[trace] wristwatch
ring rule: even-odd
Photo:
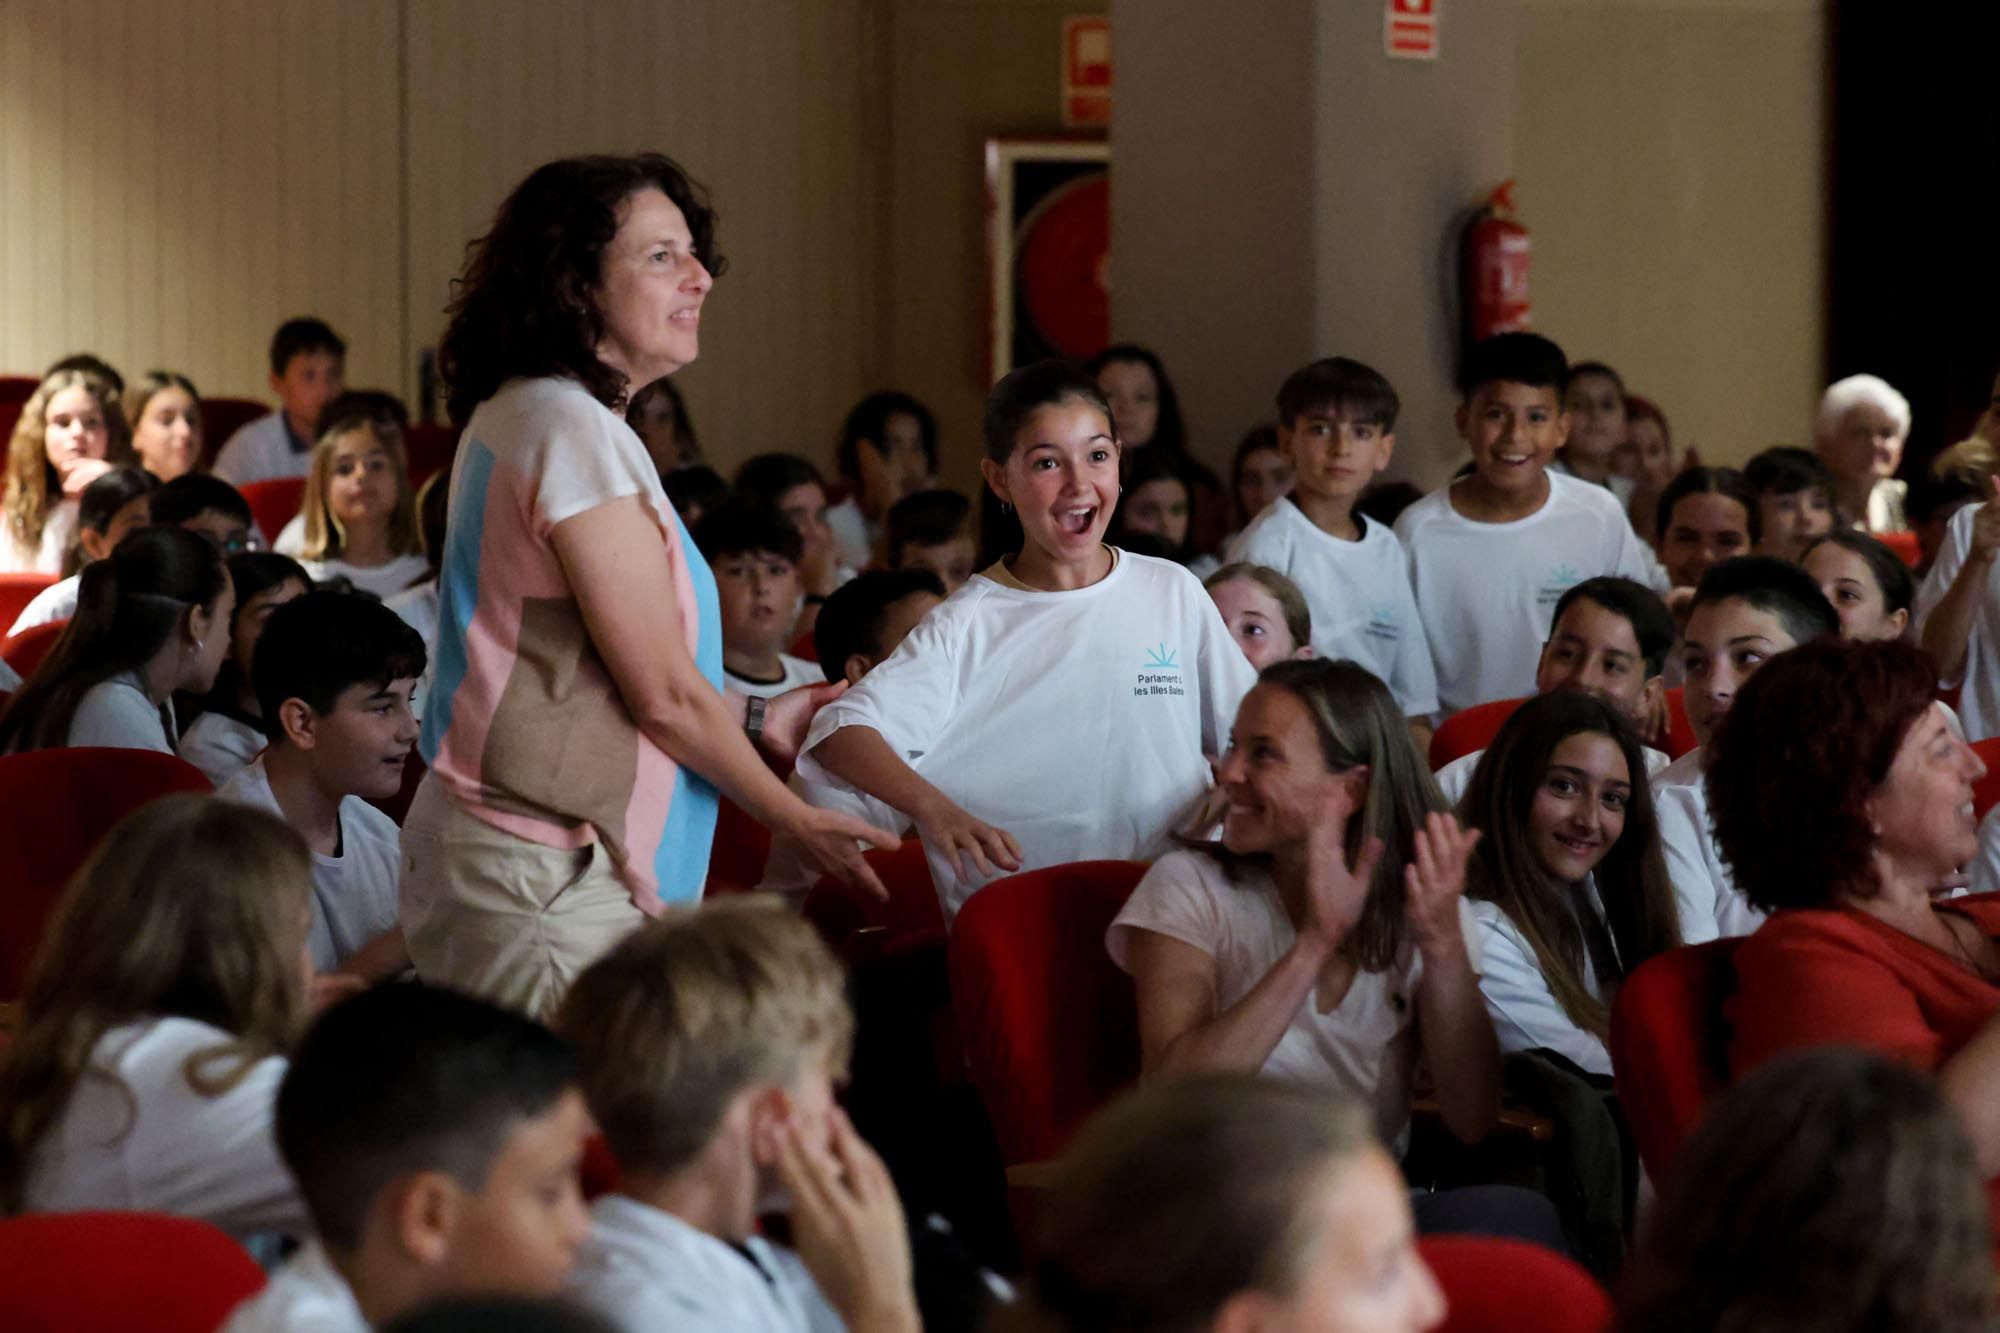
[[[747,700],[744,728],[747,735],[754,745],[762,742],[768,698],[753,696]]]

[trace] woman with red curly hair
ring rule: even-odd
[[[1777,656],[1743,686],[1717,737],[1706,783],[1717,840],[1742,893],[1771,918],[1736,950],[1737,990],[1728,1005],[1731,1071],[1739,1075],[1786,1051],[1834,1044],[1874,1050],[1934,1073],[1971,1134],[1990,1192],[2000,1188],[2000,896],[1942,900],[1940,889],[1977,851],[1972,786],[1986,771],[1934,698],[1936,671],[1928,657],[1904,643],[1820,640]]]

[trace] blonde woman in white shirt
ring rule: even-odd
[[[1208,765],[1255,676],[1197,579],[1173,562],[1115,551],[1102,540],[1119,495],[1119,447],[1103,395],[1080,366],[1042,361],[1003,378],[987,401],[983,471],[988,487],[1022,529],[1018,544],[988,543],[1011,551],[927,615],[891,657],[813,719],[799,768],[812,781],[818,768],[910,817],[922,836],[947,918],[986,881],[1020,870],[1087,859],[1157,857],[1209,785]]]
[[[305,1204],[277,1152],[272,1129],[276,1090],[286,1067],[285,1053],[307,1016],[310,967],[305,955],[311,871],[303,842],[274,816],[190,794],[166,798],[143,807],[115,828],[68,887],[29,979],[16,1036],[0,1064],[0,1212],[134,1209],[201,1218],[241,1238],[263,1233],[306,1234]]]
[[[1490,1128],[1498,1108],[1500,1056],[1480,995],[1474,922],[1461,896],[1476,834],[1460,831],[1417,753],[1396,700],[1381,681],[1351,661],[1304,660],[1273,664],[1244,700],[1216,776],[1227,801],[1220,842],[1172,852],[1153,865],[1107,934],[1110,953],[1135,978],[1143,1068],[1149,1076],[1225,1070],[1266,1073],[1339,1090],[1373,1108],[1383,1142],[1398,1145],[1407,1124],[1417,1055],[1428,1056],[1447,1124],[1463,1141],[1476,1141]]]
[[[1484,753],[1460,809],[1466,824],[1484,834],[1474,853],[1468,885],[1483,963],[1480,985],[1503,1052],[1551,1050],[1593,1076],[1612,1073],[1605,1042],[1612,998],[1621,979],[1642,962],[1681,943],[1675,899],[1662,857],[1641,747],[1624,715],[1598,698],[1565,691],[1532,698],[1513,713]]]

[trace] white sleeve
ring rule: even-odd
[[[1652,551],[1638,536],[1628,518],[1624,517],[1621,506],[1621,521],[1614,525],[1617,545],[1612,573],[1630,579],[1653,589],[1664,596],[1671,591],[1671,579]]]
[[[1398,562],[1396,568],[1397,582],[1396,595],[1400,603],[1400,617],[1407,630],[1400,638],[1389,684],[1396,699],[1406,717],[1427,717],[1439,711],[1435,670],[1428,634],[1416,603],[1406,560]]]
[[[1197,582],[1192,589],[1191,601],[1198,646],[1196,667],[1201,695],[1202,736],[1201,745],[1203,754],[1212,758],[1222,756],[1242,699],[1256,683],[1257,673],[1230,634],[1216,606]]]
[[[876,730],[910,766],[932,747],[958,704],[960,693],[957,670],[958,644],[967,632],[966,615],[941,615],[939,607],[919,622],[890,657],[868,672],[858,683],[815,715],[800,753],[799,770],[811,781],[838,781],[811,760],[811,752],[837,730],[856,725]]]
[[[146,1143],[129,1154],[136,1196],[147,1210],[202,1218],[237,1236],[268,1230],[303,1238],[313,1233],[298,1187],[278,1154],[274,1129],[275,1100],[285,1069],[285,1060],[274,1056],[259,1060],[234,1086],[212,1098],[177,1080],[168,1104],[148,1109]]]
[[[1503,1053],[1547,1049],[1565,1057],[1589,1073],[1610,1074],[1611,1066],[1605,1045],[1595,1036],[1576,1027],[1554,997],[1530,947],[1503,911],[1487,903],[1474,910],[1479,924],[1480,988]]]
[[[1979,826],[1979,849],[1970,867],[1970,891],[1975,894],[2000,891],[2000,806],[1995,806],[1982,820]]]
[[[1722,890],[1712,879],[1704,849],[1707,833],[1696,824],[1703,816],[1702,808],[1688,789],[1677,785],[1655,787],[1655,811],[1661,848],[1675,897],[1683,944],[1691,945],[1719,938],[1718,905]]]
[[[169,754],[174,753],[159,714],[137,690],[107,682],[94,687],[84,695],[72,717],[66,738],[67,747],[105,747],[149,750]]]
[[[1914,605],[1914,634],[1920,638],[1928,618],[1956,580],[1969,555],[1974,516],[1984,505],[1967,505],[1953,516],[1947,527],[1946,535],[1933,566],[1918,588]],[[1940,681],[1947,688],[1959,684],[1963,678],[1963,667],[1958,678]]]

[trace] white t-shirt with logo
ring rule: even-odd
[[[1234,1006],[1269,974],[1296,941],[1296,931],[1275,885],[1262,869],[1240,862],[1233,878],[1218,857],[1202,851],[1178,850],[1161,857],[1142,879],[1107,933],[1107,946],[1114,961],[1128,972],[1132,932],[1144,929],[1188,944],[1214,959],[1217,1013]],[[1424,964],[1408,939],[1397,959],[1384,972],[1358,972],[1337,1006],[1323,1013],[1309,997],[1259,1071],[1264,1074],[1342,1091],[1373,1107],[1383,1142],[1399,1145],[1408,1123],[1413,1079],[1419,1048],[1415,1004]],[[1481,969],[1480,939],[1469,904],[1460,900],[1460,924],[1474,973]]]
[[[317,1239],[302,1246],[258,1293],[236,1307],[218,1333],[369,1333],[369,1327],[351,1287],[334,1267]]]
[[[1733,875],[1716,842],[1708,810],[1702,749],[1697,747],[1659,772],[1653,780],[1653,794],[1661,847],[1676,900],[1684,945],[1754,933],[1767,915],[1752,906],[1735,885]]]
[[[301,561],[309,576],[317,583],[345,577],[357,590],[386,601],[405,591],[418,581],[429,577],[430,567],[424,555],[413,553],[393,557],[382,565],[366,567],[353,565],[337,557]]]
[[[340,803],[341,854],[335,857],[313,852],[313,913],[307,944],[316,969],[329,972],[371,940],[397,924],[400,863],[400,831],[389,817],[358,797],[348,795]],[[284,818],[272,791],[263,758],[256,759],[219,790],[217,797],[257,808]]]
[[[1569,588],[1594,576],[1617,575],[1657,587],[1657,567],[1610,490],[1552,472],[1549,495],[1540,509],[1525,518],[1499,523],[1478,522],[1458,514],[1446,486],[1411,505],[1397,520],[1394,531],[1408,553],[1411,583],[1433,657],[1441,710],[1448,715],[1485,702],[1533,694],[1536,665],[1558,601]]]
[[[182,759],[194,765],[216,786],[223,786],[245,769],[268,746],[268,738],[260,728],[244,717],[211,709],[200,716],[180,739],[178,753]]]
[[[1363,536],[1357,541],[1345,541],[1320,530],[1289,497],[1282,497],[1260,513],[1233,542],[1227,558],[1266,566],[1287,575],[1304,593],[1311,615],[1313,649],[1320,658],[1351,660],[1367,668],[1388,685],[1406,716],[1426,716],[1438,710],[1438,697],[1431,650],[1411,587],[1408,557],[1393,531],[1357,513]]]
[[[1088,588],[1051,593],[1015,585],[1001,566],[975,576],[924,618],[890,657],[814,718],[798,768],[811,782],[825,780],[810,751],[843,726],[872,727],[920,775],[973,816],[1012,834],[1021,846],[1024,870],[1097,858],[1152,859],[1167,850],[1172,833],[1210,783],[1206,755],[1218,754],[1255,675],[1199,582],[1171,561],[1119,552],[1108,576]],[[947,920],[987,877],[961,879],[934,845],[927,854]]]
[[[44,589],[28,602],[6,633],[9,637],[20,634],[30,628],[73,618],[79,601],[80,575],[70,575]]]

